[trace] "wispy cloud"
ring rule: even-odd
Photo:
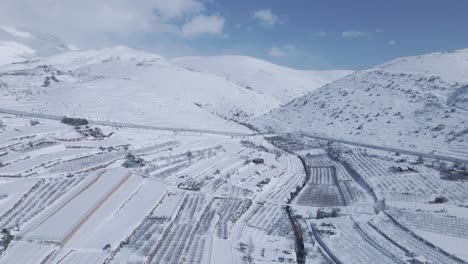
[[[388,45],[393,46],[397,44],[398,43],[394,40],[390,40],[388,43]]]
[[[341,35],[342,38],[355,38],[366,37],[370,35],[368,32],[359,31],[355,30],[351,30],[347,31],[343,31]]]
[[[292,53],[296,50],[296,47],[294,45],[290,44],[280,47],[276,46],[274,46],[268,51],[269,56],[277,58],[282,57],[283,57]]]
[[[270,9],[263,9],[255,11],[254,15],[253,15],[255,19],[257,19],[260,23],[261,25],[266,26],[273,26],[278,23],[278,16],[273,13]]]
[[[384,31],[384,29],[376,29],[375,32],[378,33],[383,33]]]
[[[182,27],[181,32],[184,37],[192,37],[204,34],[222,35],[223,31],[224,23],[224,18],[220,16],[216,15],[208,16],[203,15],[199,15],[194,17]]]

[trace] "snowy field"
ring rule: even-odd
[[[368,263],[377,257],[384,263],[404,263],[421,256],[437,263],[463,263],[468,260],[462,248],[455,246],[468,240],[467,181],[452,178],[436,166],[438,161],[405,155],[395,157],[394,153],[337,144],[327,146],[306,138],[307,144],[294,137],[276,137],[266,140],[261,136],[204,135],[199,133],[175,132],[105,126],[74,127],[51,120],[2,115],[0,203],[3,244],[0,263],[12,263],[13,259],[26,263],[272,263],[282,262],[301,263],[322,263],[328,259],[349,263]]]

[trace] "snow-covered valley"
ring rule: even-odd
[[[122,46],[95,50],[76,50],[54,38],[4,26],[0,31],[0,126],[0,263],[44,264],[87,263],[227,264],[278,263],[318,264],[329,263],[468,263],[465,246],[468,240],[468,49],[398,59],[368,70],[358,71],[299,71],[244,56],[188,57],[168,59],[156,54]]]

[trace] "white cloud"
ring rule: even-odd
[[[378,33],[382,33],[385,31],[382,29],[376,29],[375,32]]]
[[[205,0],[79,0],[49,0],[45,1],[27,0],[0,0],[0,25],[10,25],[16,27],[22,27],[30,31],[50,33],[83,48],[105,46],[121,42],[132,44],[136,38],[145,34],[170,34],[176,37],[183,37],[181,21],[193,21],[197,16],[206,15]],[[211,34],[219,29],[219,22],[217,27],[203,30]],[[186,29],[185,34],[194,34],[193,24],[191,31]],[[199,35],[204,31],[199,29]]]
[[[394,40],[390,40],[388,44],[388,45],[392,46],[397,44],[398,43]]]
[[[348,31],[345,31],[341,33],[342,38],[354,38],[365,37],[369,36],[369,33],[367,32],[352,30]]]
[[[262,25],[267,26],[271,26],[275,25],[278,21],[278,16],[273,13],[272,12],[271,10],[267,9],[263,9],[255,11],[254,15],[253,15],[255,19],[257,19],[260,23]]]
[[[208,16],[202,15],[198,15],[185,24],[182,28],[181,32],[184,37],[192,37],[204,34],[210,34],[219,35],[223,33],[224,22],[224,18],[220,16],[216,15]]]
[[[196,0],[155,0],[154,5],[155,11],[160,14],[164,18],[169,19],[174,18],[178,18],[187,15],[199,13],[205,9],[204,5],[200,2]]]
[[[277,47],[273,47],[268,51],[270,52],[268,52],[271,57],[281,57],[285,55],[286,53],[281,48]]]
[[[283,57],[292,53],[296,50],[296,47],[294,45],[290,44],[289,44],[282,47],[273,46],[268,52],[269,56],[278,58],[279,57]]]

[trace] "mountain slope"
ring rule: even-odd
[[[294,99],[333,81],[341,78],[352,72],[349,71],[302,71],[288,68],[273,64],[262,60],[244,56],[214,56],[212,57],[184,57],[171,60],[172,62],[185,68],[197,71],[216,74],[234,83],[286,103]]]
[[[255,120],[254,124],[266,130],[296,132],[303,132],[330,137],[382,145],[445,153],[450,153],[451,155],[468,157],[468,96],[468,49],[445,53],[437,53],[420,56],[398,59],[369,70],[357,72],[323,87],[291,102],[285,106]]]
[[[47,56],[67,51],[70,51],[70,47],[52,35],[41,33],[32,33],[9,26],[4,26],[0,25],[0,65],[3,65],[35,58],[39,56]]]
[[[244,121],[260,115],[280,106],[283,102],[229,82],[223,78],[211,74],[192,71],[176,66],[160,56],[124,47],[106,49],[68,52],[54,56],[18,64],[4,66],[0,71],[1,81],[0,86],[2,107],[12,109],[64,115],[74,115],[103,120],[121,121],[140,124],[174,127],[237,131],[248,131],[245,127],[226,120]]]

